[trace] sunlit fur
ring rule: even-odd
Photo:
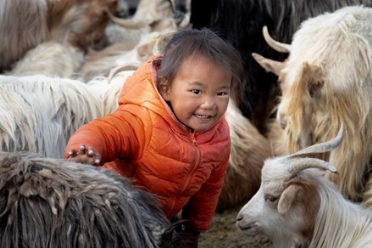
[[[169,246],[162,246],[163,234],[170,224],[157,203],[155,196],[134,187],[129,180],[109,170],[99,167],[77,163],[67,160],[48,158],[41,158],[30,152],[22,153],[0,153],[0,242],[2,247],[16,247],[20,248],[33,247],[43,248],[56,247],[96,248],[107,247],[117,248],[122,247],[151,248]]]
[[[345,126],[345,137],[340,147],[331,152],[329,159],[339,171],[339,176],[329,176],[332,180],[338,184],[342,193],[349,198],[356,201],[362,200],[366,173],[369,169],[369,163],[372,153],[372,68],[372,9],[360,7],[348,7],[333,13],[328,13],[306,21],[302,25],[294,36],[291,53],[285,66],[280,75],[282,87],[286,87],[278,110],[287,123],[285,131],[287,152],[291,153],[311,144],[327,140],[335,136],[342,122]],[[372,199],[368,197],[362,201],[371,201],[366,205],[372,205]]]
[[[64,149],[70,136],[81,126],[94,119],[102,115],[102,107],[98,97],[89,88],[86,84],[76,80],[48,77],[39,75],[22,77],[8,76],[0,76],[0,150],[10,152],[26,150],[39,153],[43,156],[58,158],[62,158]]]
[[[264,135],[267,139],[270,145],[271,151],[272,149],[273,156],[279,156],[287,154],[285,143],[285,135],[283,130],[275,119],[272,120],[271,120],[267,123],[268,131]]]

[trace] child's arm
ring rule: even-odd
[[[138,118],[127,111],[119,109],[115,112],[104,117],[96,119],[81,127],[71,136],[65,150],[64,156],[78,162],[88,163],[96,165],[101,165],[107,162],[112,161],[118,158],[132,158],[136,156],[140,153],[139,148],[139,142],[142,142],[141,136],[143,136],[143,127],[142,123]],[[80,147],[84,144],[84,148]],[[99,163],[96,162],[98,158]]]

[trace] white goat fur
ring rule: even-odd
[[[79,71],[84,59],[84,54],[82,50],[76,47],[73,47],[69,45],[63,45],[57,42],[50,41],[48,42],[41,43],[26,53],[22,59],[15,63],[11,71],[5,72],[6,75],[23,76],[40,74],[53,77],[68,78],[76,77],[76,73]]]
[[[124,71],[117,74],[110,80],[106,77],[97,77],[87,83],[88,87],[91,89],[100,100],[103,110],[102,115],[106,115],[113,112],[117,109],[118,105],[118,97],[125,82],[127,78],[135,72],[132,70]]]
[[[282,98],[278,108],[278,119],[285,129],[285,140],[288,154],[317,142],[328,140],[335,135],[341,124],[345,123],[345,137],[343,143],[335,150],[330,153],[329,160],[339,170],[339,176],[327,175],[339,186],[342,193],[349,198],[356,201],[362,201],[367,205],[372,205],[371,189],[365,187],[365,173],[367,172],[372,153],[372,89],[372,9],[361,6],[343,7],[332,13],[327,13],[304,21],[299,29],[295,34],[290,49],[290,55],[280,71],[279,78],[281,82]],[[328,154],[323,157],[327,159]]]
[[[35,75],[36,76],[13,77],[15,76],[0,76],[0,123],[1,151],[11,152],[25,150],[32,152],[38,152],[40,155],[55,158],[62,158],[65,147],[70,136],[81,126],[95,118],[102,116],[102,107],[100,103],[100,99],[91,91],[87,85],[79,81]]]
[[[282,157],[276,157],[265,161],[262,171],[261,185],[259,190],[252,198],[240,211],[237,217],[237,227],[247,236],[265,235],[272,241],[275,248],[301,247],[320,248],[363,248],[372,247],[372,211],[363,207],[344,198],[334,184],[324,177],[324,173],[317,168],[310,168],[302,170],[294,175],[289,172],[289,160]],[[292,159],[304,164],[309,163],[309,158],[297,158]],[[329,164],[330,170],[335,171],[334,167]]]

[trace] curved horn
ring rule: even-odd
[[[263,30],[263,35],[265,40],[268,44],[271,47],[275,50],[279,52],[285,53],[289,53],[291,49],[291,45],[283,43],[276,41],[270,36],[266,25],[265,27],[264,25]]]
[[[134,71],[138,69],[140,65],[138,64],[130,63],[132,64],[125,64],[119,65],[110,70],[110,71],[107,82],[110,83],[113,77],[118,73],[124,71],[129,71],[133,70]]]
[[[312,158],[298,158],[296,159],[288,160],[287,166],[288,165],[289,166],[288,171],[291,175],[290,178],[292,178],[302,171],[309,168],[316,168],[320,169],[327,170],[333,173],[338,173],[336,168],[331,164],[330,163],[320,159]]]
[[[292,158],[301,157],[302,155],[314,153],[324,153],[332,150],[336,148],[341,142],[343,138],[344,132],[344,124],[341,124],[341,126],[336,137],[334,139],[321,143],[316,144],[303,149],[296,152],[296,153],[283,157],[283,159],[287,159]]]
[[[128,29],[140,29],[148,26],[153,22],[148,21],[144,21],[140,22],[141,21],[135,21],[131,19],[122,19],[115,16],[110,12],[108,11],[106,11],[111,21],[112,21],[120,26],[121,26]]]
[[[271,72],[278,76],[279,76],[281,71],[283,67],[283,62],[277,61],[263,57],[262,55],[255,53],[251,53],[252,56],[260,66],[264,68],[266,72]]]

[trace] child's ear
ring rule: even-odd
[[[161,80],[161,82],[159,84],[158,89],[161,95],[164,99],[165,101],[169,101],[170,100],[169,97],[169,86],[167,80]]]

